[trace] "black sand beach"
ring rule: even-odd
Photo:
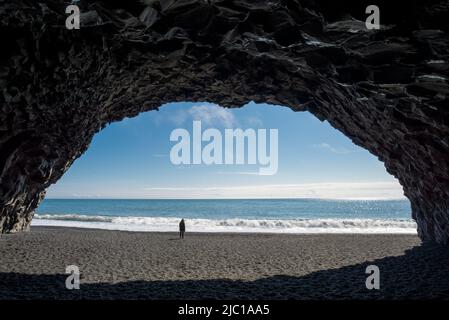
[[[449,298],[449,279],[447,275],[449,263],[449,250],[435,245],[422,245],[418,237],[413,235],[330,235],[230,234],[214,234],[206,233],[188,234],[182,242],[175,233],[145,233],[95,230],[53,227],[34,227],[31,232],[2,235],[0,239],[0,299],[204,299],[386,299]],[[378,265],[381,275],[381,290],[367,290],[365,286],[365,268],[371,264]],[[69,290],[65,288],[65,268],[69,265],[77,265],[81,272],[81,290]]]

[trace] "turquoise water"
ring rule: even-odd
[[[213,219],[239,218],[254,219],[268,218],[279,219],[312,218],[375,218],[380,219],[397,218],[410,219],[410,205],[408,200],[366,200],[362,201],[350,200],[293,199],[260,199],[242,200],[238,199],[204,200],[125,200],[81,199],[71,200],[47,199],[42,202],[36,213],[59,214],[72,214],[110,216],[121,216],[128,217],[132,216],[149,217],[175,217]]]
[[[352,232],[359,233],[416,233],[416,225],[411,219],[409,200],[332,200],[310,199],[259,199],[243,200],[239,199],[219,200],[115,200],[93,199],[45,199],[37,210],[33,225],[71,226],[75,227],[138,231],[175,231],[180,218],[186,219],[188,230],[202,232],[261,232],[294,233]]]

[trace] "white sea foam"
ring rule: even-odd
[[[277,233],[389,233],[416,234],[416,223],[410,219],[241,219],[235,218],[233,219],[186,219],[187,230],[193,232],[254,232]],[[180,218],[170,217],[128,217],[98,216],[67,214],[36,214],[32,222],[32,226],[57,226],[132,231],[176,231]]]

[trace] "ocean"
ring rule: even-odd
[[[311,199],[262,199],[178,200],[155,200],[53,199],[45,199],[37,210],[31,226],[58,226],[133,231],[177,231],[180,218],[186,219],[186,232],[255,232],[278,233],[391,233],[416,234],[416,224],[411,218],[409,200],[333,200]]]

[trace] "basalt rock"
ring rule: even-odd
[[[89,145],[93,135],[110,123],[175,101],[203,101],[214,102],[224,107],[239,107],[252,100],[286,106],[296,111],[308,111],[330,124],[383,161],[388,172],[398,178],[412,204],[412,216],[417,221],[420,238],[449,244],[449,2],[439,0],[379,1],[381,30],[368,30],[365,25],[367,3],[352,1],[275,0],[271,1],[229,0],[176,0],[134,1],[78,1],[81,12],[81,30],[67,30],[65,26],[67,1],[58,0],[0,0],[0,32],[1,38],[0,63],[0,231],[7,232],[26,230],[48,186],[56,182]]]

